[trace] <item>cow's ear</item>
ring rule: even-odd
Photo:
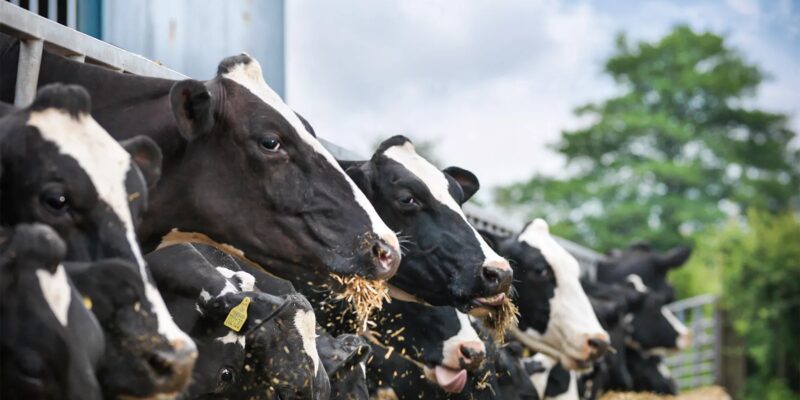
[[[469,200],[480,188],[480,184],[478,179],[474,174],[467,170],[455,166],[451,166],[443,170],[443,172],[453,178],[460,186],[464,194],[460,204],[462,204]]]
[[[119,142],[131,156],[133,160],[144,175],[148,189],[153,189],[160,178],[162,165],[162,153],[160,147],[150,137],[139,135],[135,137]]]
[[[186,139],[190,141],[209,132],[213,126],[214,122],[214,111],[211,93],[204,83],[193,79],[189,79],[178,82],[174,84],[170,91],[170,104],[177,123],[178,128],[182,136]]]
[[[658,266],[665,270],[676,268],[682,266],[687,261],[691,254],[692,250],[689,246],[679,246],[669,250],[663,255],[657,257]]]
[[[374,194],[373,187],[373,181],[372,179],[374,174],[371,161],[339,161],[340,166],[342,167],[347,174],[355,183],[368,199],[372,199]]]

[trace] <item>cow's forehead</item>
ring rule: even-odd
[[[345,180],[349,185],[358,204],[367,214],[371,222],[373,231],[380,235],[391,232],[378,215],[365,196],[339,165],[337,161],[307,129],[300,119],[265,81],[260,64],[255,59],[249,59],[228,68],[222,77],[229,79],[244,87],[270,107],[279,113],[291,126],[303,142],[307,144],[316,152],[325,158],[328,162]]]
[[[570,278],[577,279],[580,273],[579,267],[576,259],[561,246],[560,246],[550,234],[548,224],[543,220],[537,218],[524,229],[518,236],[518,241],[526,244],[540,251],[545,259],[552,268],[558,279],[562,278],[566,279]]]
[[[471,229],[479,243],[483,253],[487,259],[500,259],[501,257],[492,249],[488,245],[481,236],[467,220],[460,206],[451,195],[449,186],[450,184],[443,172],[424,158],[417,154],[414,146],[409,140],[402,144],[389,147],[382,153],[385,157],[398,163],[415,176],[425,185],[434,199],[459,215]]]
[[[301,338],[304,351],[312,360],[314,367],[315,376],[318,370],[320,361],[316,345],[316,321],[314,312],[310,310],[298,310],[294,317],[294,324]]]

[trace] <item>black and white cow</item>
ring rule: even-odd
[[[660,394],[676,395],[678,391],[677,384],[673,378],[669,369],[665,363],[662,356],[649,354],[635,350],[629,349],[626,359],[628,368],[631,372],[633,383],[633,390],[641,392],[650,392]]]
[[[66,252],[66,245],[49,226],[38,224],[21,224],[12,229],[3,228],[0,235],[0,396],[4,399],[38,399],[42,398],[89,399],[103,399],[96,373],[105,349],[103,333],[96,319],[84,306],[78,293],[72,286],[61,262]]]
[[[231,256],[211,246],[197,243],[183,243],[163,247],[146,256],[156,281],[179,326],[188,331],[199,345],[199,357],[193,375],[193,380],[186,394],[187,398],[249,398],[255,396],[277,396],[281,398],[327,399],[330,392],[329,381],[318,354],[315,339],[316,319],[312,308],[304,297],[296,293],[276,296],[260,290],[253,275],[240,269],[239,263]],[[224,322],[232,308],[240,304],[246,296],[251,300],[244,326],[237,332],[225,326]]]
[[[404,252],[400,270],[390,281],[395,297],[401,292],[411,296],[399,296],[407,300],[413,298],[438,306],[454,306],[465,312],[480,316],[503,302],[512,282],[512,272],[507,261],[492,250],[465,217],[461,205],[474,195],[479,188],[479,182],[471,172],[455,167],[440,170],[418,154],[411,141],[402,136],[395,136],[384,141],[368,161],[343,162],[344,168],[373,204],[381,218],[404,239]]]
[[[431,306],[417,303],[394,300],[383,308],[375,317],[376,327],[372,329],[377,341],[401,355],[412,359],[424,366],[422,371],[427,379],[448,393],[461,393],[468,384],[469,373],[474,372],[481,367],[486,357],[486,346],[471,323],[468,316],[454,308],[445,306]],[[382,377],[398,371],[391,371],[389,366],[371,363],[367,365],[368,375],[379,369]],[[372,379],[372,383],[376,384],[376,379]],[[387,384],[392,382],[384,379]]]
[[[691,342],[691,332],[674,314],[667,306],[669,297],[662,292],[653,291],[636,275],[631,275],[626,279],[636,290],[645,295],[643,303],[637,312],[633,313],[630,323],[632,332],[627,342],[628,347],[649,353],[663,355],[669,352],[683,349],[689,346]]]
[[[164,156],[162,181],[150,194],[150,205],[137,232],[146,250],[152,250],[166,233],[175,228],[188,232],[202,232],[218,241],[231,244],[244,251],[247,257],[282,277],[299,281],[328,281],[331,273],[386,279],[394,274],[401,258],[397,236],[385,225],[366,198],[304,123],[265,82],[258,62],[244,54],[223,59],[213,79],[203,82],[195,80],[174,81],[123,74],[92,65],[75,62],[44,51],[38,83],[42,85],[53,82],[77,83],[86,87],[93,97],[93,117],[118,140],[146,134],[161,147]],[[0,100],[10,102],[13,95],[19,46],[18,41],[0,33]]]
[[[369,400],[369,392],[366,377],[366,362],[372,353],[369,345],[363,337],[351,334],[343,334],[335,338],[326,332],[318,329],[316,342],[319,355],[329,378],[331,389],[331,400]]]
[[[601,357],[608,347],[609,336],[597,319],[579,280],[579,266],[576,259],[567,252],[550,234],[548,224],[539,218],[525,226],[519,234],[511,237],[498,237],[485,233],[485,235],[501,255],[509,259],[514,269],[517,304],[520,310],[519,328],[533,340],[542,342],[559,352],[560,363],[568,369],[582,369],[590,366],[591,361]]]
[[[130,261],[131,272],[139,277],[144,295],[136,298],[139,305],[136,322],[124,334],[135,335],[151,326],[150,338],[134,351],[152,361],[142,366],[149,369],[148,375],[158,379],[147,385],[131,385],[139,390],[153,389],[148,394],[174,391],[186,384],[196,352],[193,341],[175,325],[158,291],[151,280],[134,233],[136,219],[144,210],[147,200],[147,187],[159,179],[160,151],[151,140],[141,137],[131,138],[126,144],[128,151],[113,139],[89,116],[90,100],[87,92],[78,86],[54,84],[41,89],[31,106],[11,113],[0,120],[0,223],[7,225],[35,222],[49,224],[67,243],[66,261],[88,262],[104,258],[116,257]]]
[[[631,274],[639,277],[643,283],[653,291],[666,295],[666,302],[674,301],[674,290],[667,281],[666,275],[670,270],[680,267],[687,261],[691,254],[691,248],[684,246],[675,247],[663,254],[659,253],[646,243],[641,242],[632,245],[624,251],[612,251],[607,260],[599,262],[597,270],[597,280],[601,282],[614,283],[625,281]]]

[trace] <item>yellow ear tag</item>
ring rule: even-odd
[[[236,332],[239,332],[245,323],[248,317],[247,313],[248,307],[251,301],[250,297],[245,297],[240,304],[232,308],[225,320],[224,325],[229,328]]]
[[[92,300],[88,297],[83,296],[83,304],[87,310],[91,310],[93,306]]]

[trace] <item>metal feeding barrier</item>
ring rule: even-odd
[[[677,354],[666,357],[665,361],[680,389],[684,390],[706,386],[719,382],[721,378],[721,326],[720,315],[717,308],[717,296],[710,294],[706,294],[685,299],[672,303],[667,306],[689,329],[692,335],[692,341],[690,346]]]
[[[184,75],[152,61],[75,30],[76,2],[72,0],[66,2],[67,11],[66,26],[58,23],[56,0],[49,0],[48,18],[39,15],[38,1],[28,2],[29,11],[18,6],[19,1],[0,1],[0,32],[20,39],[20,54],[14,103],[18,106],[25,106],[31,103],[35,96],[42,54],[45,49],[80,62],[91,63],[124,73],[179,80],[189,78]],[[679,301],[668,306],[692,331],[694,340],[692,347],[666,359],[682,390],[712,384],[719,375],[718,322],[715,311],[715,298],[711,296],[700,296]],[[500,235],[513,235],[519,232],[524,224],[506,219],[472,204],[465,204],[464,209],[467,218],[476,228]],[[556,237],[557,241],[578,260],[583,276],[591,280],[595,279],[598,262],[605,258],[602,254],[568,240]],[[360,155],[320,138],[323,144],[336,158],[344,160],[363,159]]]

